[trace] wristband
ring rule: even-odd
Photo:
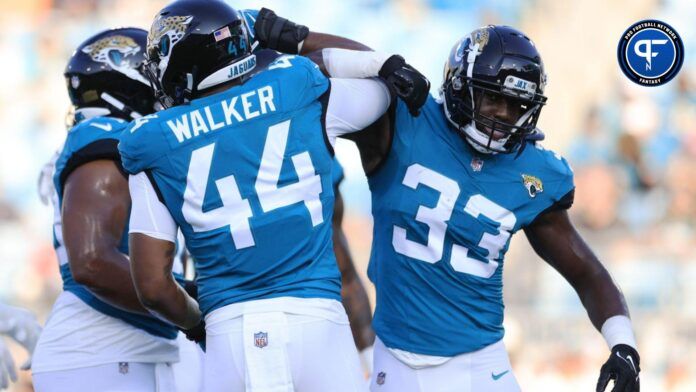
[[[637,351],[637,346],[630,319],[624,315],[617,315],[609,318],[604,322],[601,328],[601,332],[610,350],[615,346],[619,344],[625,344]]]

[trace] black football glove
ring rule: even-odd
[[[183,332],[187,339],[200,344],[205,342],[206,336],[205,325],[205,321],[201,320],[198,325],[192,328],[188,329],[180,329],[181,332]]]
[[[405,62],[404,58],[398,55],[392,55],[382,66],[378,74],[380,78],[384,81],[392,93],[402,99],[413,116],[418,116],[420,113],[420,109],[425,103],[429,93],[430,83],[428,79],[417,70]]]
[[[596,389],[596,392],[604,392],[610,380],[614,380],[614,386],[611,392],[639,392],[640,388],[639,375],[640,370],[639,363],[639,356],[636,350],[629,346],[624,344],[617,344],[612,350],[610,357],[601,368],[600,374]]]
[[[190,329],[183,329],[179,328],[181,332],[185,335],[187,339],[192,341],[200,345],[204,352],[205,350],[205,344],[206,336],[205,325],[205,321],[201,319],[200,323],[194,327]],[[198,292],[197,285],[194,281],[184,280],[181,284],[187,294],[197,301],[198,299]]]
[[[255,36],[261,47],[278,51],[288,54],[298,54],[302,43],[309,33],[309,29],[305,26],[296,24],[284,18],[277,16],[274,11],[263,7],[259,12],[254,25]]]

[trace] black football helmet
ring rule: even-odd
[[[164,107],[169,107],[181,104],[199,96],[200,93],[212,87],[237,79],[245,80],[256,65],[256,58],[253,54],[247,26],[242,17],[234,8],[220,0],[179,0],[168,5],[157,14],[148,36],[147,55],[147,73],[158,98]]]
[[[70,59],[64,72],[70,99],[74,107],[74,122],[79,122],[87,118],[100,115],[106,115],[120,118],[129,121],[154,112],[155,99],[152,94],[149,82],[144,74],[145,54],[147,31],[136,28],[119,28],[104,31],[89,38],[78,47]]]
[[[444,78],[440,93],[443,100],[445,116],[456,129],[460,131],[473,148],[482,153],[509,153],[518,150],[525,140],[543,140],[542,134],[538,133],[536,126],[541,109],[547,100],[543,93],[547,81],[541,57],[532,41],[521,32],[511,27],[490,25],[478,29],[458,41],[452,50],[444,68]],[[484,115],[480,112],[481,100],[485,94],[492,94],[508,100],[520,106],[521,115],[516,122],[511,123]],[[503,136],[495,140],[494,134]]]

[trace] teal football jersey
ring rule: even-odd
[[[120,168],[120,158],[117,147],[119,136],[128,124],[124,121],[116,118],[96,117],[79,123],[69,131],[63,148],[57,160],[53,180],[56,191],[54,198],[55,209],[53,234],[54,240],[54,247],[58,256],[60,272],[63,283],[63,289],[74,294],[89,306],[106,315],[120,319],[133,326],[141,329],[153,335],[173,340],[177,334],[177,328],[154,317],[123,311],[100,300],[85,287],[75,281],[72,275],[66,249],[63,242],[61,213],[63,198],[63,191],[65,183],[70,174],[78,167],[91,161],[103,159],[114,160]],[[120,241],[119,249],[123,254],[128,254],[128,226],[126,226]]]
[[[392,147],[382,166],[368,177],[371,192],[374,223],[373,244],[368,274],[378,290],[374,326],[377,334],[387,347],[428,355],[451,356],[475,351],[503,338],[503,266],[511,235],[532,222],[540,214],[549,208],[561,208],[574,188],[571,170],[566,161],[552,152],[530,142],[518,157],[514,154],[485,155],[476,153],[460,135],[449,126],[440,105],[430,96],[419,117],[413,118],[401,101],[397,103]]]
[[[136,121],[123,134],[119,147],[125,169],[132,174],[145,171],[157,189],[160,198],[182,231],[196,266],[200,308],[204,314],[225,305],[245,301],[287,296],[291,297],[340,299],[340,276],[332,249],[331,226],[334,196],[332,186],[332,155],[323,127],[330,82],[309,59],[297,56],[282,56],[243,84]]]

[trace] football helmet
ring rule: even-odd
[[[199,96],[201,92],[224,83],[237,79],[244,81],[249,77],[249,73],[256,65],[256,58],[252,51],[247,25],[243,20],[243,16],[232,7],[220,0],[179,0],[168,5],[159,12],[154,20],[148,36],[147,53],[147,73],[157,97],[164,107],[179,105]]]
[[[89,38],[78,47],[71,57],[64,72],[70,99],[74,107],[74,122],[76,123],[91,117],[108,115],[129,121],[154,112],[155,99],[152,94],[149,82],[144,73],[145,54],[147,31],[136,28],[120,28],[103,31]]]
[[[482,153],[509,153],[518,150],[525,140],[538,140],[542,138],[536,128],[540,112],[546,101],[543,93],[546,81],[542,59],[532,41],[520,31],[507,26],[490,25],[475,30],[457,42],[451,52],[444,68],[444,77],[440,92],[446,118],[465,138],[473,148]],[[521,114],[515,122],[505,121],[481,112],[481,103],[484,96],[490,96],[506,100],[509,105],[519,105],[515,110]]]

